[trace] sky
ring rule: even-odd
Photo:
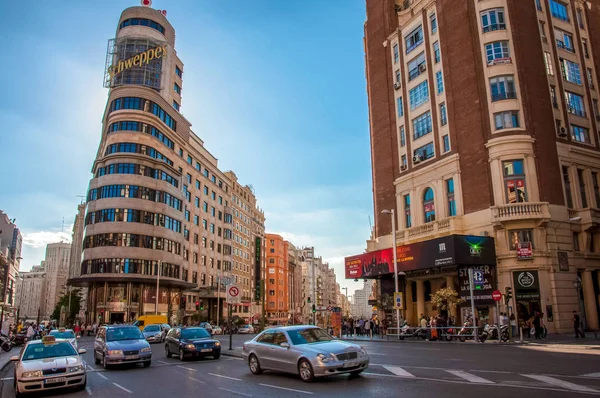
[[[365,0],[153,0],[153,9],[167,9],[167,18],[176,30],[175,48],[184,65],[181,113],[191,122],[193,131],[203,139],[206,148],[218,158],[220,170],[234,170],[242,184],[253,185],[260,207],[265,211],[267,232],[278,233],[297,246],[310,246],[335,268],[338,282],[352,291],[363,284],[344,280],[343,257],[364,252],[372,218],[372,194],[368,118],[363,41]],[[101,134],[101,121],[109,92],[102,85],[108,39],[114,37],[120,13],[127,7],[139,5],[139,1],[129,0],[43,2],[36,0],[5,2],[0,18],[4,33],[0,36],[2,73],[0,79],[3,94],[0,98],[0,116],[4,130],[0,135],[0,208],[15,219],[24,236],[22,271],[42,261],[47,243],[69,239],[78,204],[86,193]]]

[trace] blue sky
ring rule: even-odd
[[[363,252],[368,235],[372,203],[368,117],[363,46],[364,0],[209,0],[181,1],[153,0],[153,8],[167,10],[167,17],[176,30],[176,49],[185,66],[181,111],[218,160],[221,170],[234,170],[242,184],[252,184],[267,218],[267,231],[280,233],[298,246],[315,246],[316,252],[334,265],[339,282],[352,290],[359,285],[343,279],[343,257]],[[69,1],[47,2],[24,0],[6,3],[0,16],[3,72],[0,77],[4,93],[0,98],[0,113],[4,131],[0,135],[0,208],[15,218],[24,235],[23,268],[27,269],[43,260],[45,244],[60,239],[62,217],[69,236],[79,197],[85,194],[91,175],[90,171],[98,146],[107,92],[102,86],[107,40],[113,37],[121,10],[140,3],[134,0],[95,2]]]

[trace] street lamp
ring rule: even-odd
[[[394,209],[389,210],[382,210],[381,213],[384,214],[390,214],[392,223],[392,233],[393,247],[392,245],[393,253],[394,272],[395,286],[395,293],[399,292],[398,274],[397,265],[396,234],[395,218]],[[397,334],[399,340],[400,338],[400,311],[396,304],[394,300],[394,306],[396,310],[396,316]]]
[[[582,311],[581,294],[582,283],[581,279],[578,275],[575,280],[573,282],[573,286],[576,290],[577,292],[578,306],[578,310],[580,314],[582,322],[583,328],[584,331],[586,327],[586,321],[584,313],[584,311]]]

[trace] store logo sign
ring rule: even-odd
[[[523,272],[518,275],[517,280],[520,286],[521,286],[525,288],[529,288],[533,286],[535,282],[535,279],[532,273],[528,272]]]
[[[443,253],[446,252],[446,244],[444,243],[439,243],[439,253]]]
[[[162,45],[164,46],[157,47],[143,52],[135,55],[126,60],[119,61],[117,65],[111,65],[108,69],[109,76],[111,81],[115,76],[124,71],[134,66],[143,66],[153,60],[158,58],[165,57],[167,53],[167,44]]]

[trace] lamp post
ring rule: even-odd
[[[155,311],[155,315],[158,315],[159,299],[159,286],[160,282],[161,264],[162,266],[160,259],[157,263],[157,275],[156,294]]]
[[[398,293],[399,291],[398,273],[397,266],[396,234],[395,217],[394,209],[389,210],[382,210],[381,213],[384,214],[390,214],[392,223],[392,237],[393,243],[392,247],[393,253],[394,273],[395,285],[395,293]],[[400,311],[395,302],[394,301],[394,305],[396,310],[396,316],[397,336],[400,340]]]
[[[581,293],[582,283],[581,279],[578,275],[573,282],[574,289],[575,288],[576,289],[578,302],[578,311],[580,314],[581,319],[582,323],[582,329],[585,330],[586,328],[586,321],[584,311],[582,311]]]

